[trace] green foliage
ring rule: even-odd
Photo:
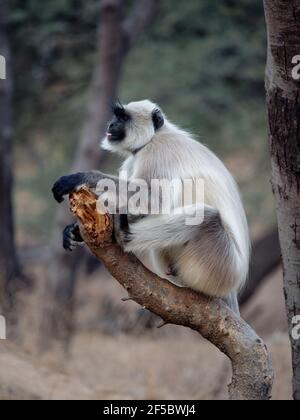
[[[13,0],[10,4],[10,17],[11,37],[13,52],[13,58],[17,85],[16,94],[23,104],[23,97],[30,101],[30,106],[37,109],[44,103],[44,89],[54,84],[59,84],[67,85],[67,95],[72,94],[73,89],[84,82],[88,83],[92,66],[91,55],[95,52],[96,35],[99,19],[99,0],[46,0],[42,2],[38,0]]]
[[[164,0],[160,17],[142,45],[132,53],[128,61],[123,86],[124,97],[129,100],[132,96],[138,97],[142,94],[156,100],[168,109],[171,116],[205,136],[210,135],[222,136],[223,127],[228,116],[239,115],[241,108],[253,105],[257,101],[262,106],[264,91],[263,83],[265,56],[265,34],[262,5],[260,1],[221,1],[216,0],[204,1],[190,0],[186,2],[177,2],[175,8],[173,0]]]

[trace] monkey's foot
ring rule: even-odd
[[[172,276],[176,277],[178,274],[177,268],[176,268],[174,264],[170,264],[168,268],[168,270],[166,274],[166,275],[171,276]]]
[[[63,246],[65,250],[69,250],[71,253],[78,245],[82,245],[84,242],[81,236],[78,224],[76,222],[75,224],[69,225],[64,229],[63,234]]]

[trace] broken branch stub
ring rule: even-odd
[[[85,187],[83,187],[77,192],[75,192],[70,195],[70,205],[71,211],[80,223],[80,229],[82,235],[89,247],[95,250],[111,243],[112,242],[113,222],[113,217],[106,212],[100,200],[97,201],[97,196],[92,191]]]

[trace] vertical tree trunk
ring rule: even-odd
[[[103,0],[101,8],[101,22],[97,46],[98,55],[90,88],[90,97],[88,109],[81,136],[71,172],[84,171],[97,168],[101,160],[102,154],[100,147],[100,141],[110,117],[110,107],[116,96],[121,70],[123,55],[123,48],[122,9],[120,0]],[[49,305],[45,313],[46,321],[46,330],[43,326],[43,330],[51,339],[54,337],[67,342],[73,328],[73,293],[77,270],[84,256],[83,249],[78,249],[72,254],[65,252],[62,247],[62,230],[70,221],[70,215],[65,206],[61,206],[58,210],[51,244],[52,256],[49,268],[46,289],[47,298]],[[48,340],[42,344],[47,346]]]
[[[292,321],[294,316],[300,315],[300,82],[292,78],[293,63],[293,57],[300,54],[300,0],[264,0],[266,18],[268,33],[268,57],[266,75],[267,102],[269,126],[269,140],[272,164],[272,177],[273,189],[276,201],[280,241],[282,253],[284,272],[284,285],[291,340],[294,376],[293,382],[295,399],[300,401],[300,341],[293,340],[292,333]]]
[[[127,53],[142,34],[147,26],[152,20],[157,11],[159,0],[137,0],[128,18],[123,20],[123,10],[124,2],[120,0],[103,0],[101,4],[101,22],[98,43],[98,56],[90,88],[90,99],[87,115],[71,172],[85,171],[99,168],[100,163],[108,155],[100,149],[100,141],[105,132],[110,116],[111,106],[116,97],[124,61]],[[73,329],[73,298],[78,269],[84,257],[83,249],[78,249],[72,254],[66,253],[62,248],[62,230],[70,221],[70,216],[65,205],[58,209],[55,227],[51,243],[52,256],[49,268],[48,283],[46,287],[46,297],[49,307],[45,312],[46,324],[42,329],[42,347],[48,347],[49,339],[58,338],[68,343],[70,335]]]
[[[4,56],[6,60],[6,80],[0,80],[0,197],[2,197],[0,201],[0,313],[5,314],[12,289],[11,287],[14,279],[19,275],[19,271],[14,240],[14,227],[12,197],[13,178],[12,173],[12,150],[13,128],[13,85],[12,78],[10,49],[7,34],[7,16],[4,7],[0,7],[0,54]]]

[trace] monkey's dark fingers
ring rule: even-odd
[[[81,243],[83,242],[78,242],[73,240],[69,237],[65,236],[63,239],[63,245],[64,249],[71,252],[77,247],[83,244]]]
[[[63,246],[65,250],[68,250],[72,252],[74,248],[83,243],[83,240],[80,234],[79,228],[77,224],[75,223],[76,224],[69,225],[64,229],[63,234]]]
[[[72,251],[75,245],[73,240],[71,236],[71,234],[65,233],[63,235],[63,248],[66,250]]]
[[[75,191],[77,187],[78,187],[83,184],[83,177],[81,173],[77,173],[79,174],[75,174],[61,177],[54,185],[52,189],[52,192],[55,199],[58,203],[62,203],[64,200],[64,196],[69,194]]]

